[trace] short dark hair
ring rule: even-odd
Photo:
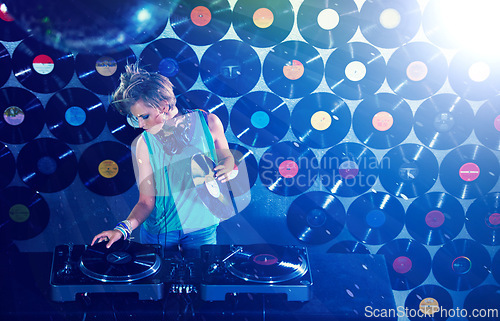
[[[149,72],[141,68],[136,64],[130,64],[125,67],[125,72],[120,75],[120,84],[113,94],[111,104],[121,115],[126,115],[130,113],[130,107],[140,100],[152,107],[156,109],[161,110],[165,101],[167,102],[170,108],[176,105],[176,98],[173,90],[173,86],[169,79],[159,73]]]

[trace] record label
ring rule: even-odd
[[[251,123],[255,128],[262,129],[268,126],[270,122],[270,118],[268,114],[266,112],[262,111],[257,111],[251,115]]]
[[[500,115],[499,115],[495,117],[494,122],[494,126],[496,130],[500,132]]]
[[[259,8],[254,12],[253,17],[253,21],[256,26],[262,29],[264,29],[270,27],[274,21],[274,15],[272,11],[267,8]]]
[[[425,223],[431,228],[438,228],[442,226],[444,224],[445,220],[445,216],[442,211],[437,210],[433,210],[429,212],[428,212],[425,217]]]
[[[425,79],[428,73],[428,69],[426,64],[424,62],[420,61],[412,61],[408,66],[406,71],[408,79],[409,79],[416,82],[421,81]]]
[[[333,9],[329,8],[320,11],[317,18],[317,22],[320,27],[324,30],[331,30],[337,27],[340,21],[340,17],[338,13],[338,12]]]
[[[439,302],[434,298],[427,297],[429,298],[426,298],[422,299],[419,305],[419,310],[425,315],[431,316],[433,315],[440,310]]]
[[[12,106],[5,109],[3,116],[4,116],[4,120],[10,125],[15,126],[19,125],[24,121],[25,115],[22,109],[16,106]]]
[[[201,27],[205,26],[209,24],[212,18],[212,15],[210,11],[207,7],[203,6],[197,6],[191,11],[190,18],[193,23],[197,26]]]
[[[459,171],[459,175],[461,179],[467,182],[471,182],[476,180],[479,177],[480,173],[480,169],[478,165],[474,163],[466,163],[460,167]]]
[[[279,164],[279,172],[283,177],[288,178],[292,178],[296,176],[298,174],[299,170],[298,164],[294,161],[290,160],[285,160]]]
[[[98,170],[99,174],[103,177],[108,178],[112,178],[116,176],[118,174],[119,168],[118,164],[115,161],[107,159],[109,160],[103,160],[100,164],[99,162]]]
[[[471,260],[467,257],[463,256],[462,256],[455,258],[452,262],[452,268],[455,273],[461,275],[468,273],[471,269],[472,268],[472,264]]]
[[[367,70],[365,64],[359,61],[353,61],[349,63],[348,63],[345,69],[345,74],[347,78],[351,81],[356,82],[360,81],[366,76]]]
[[[48,156],[44,156],[39,159],[37,163],[37,167],[39,172],[46,175],[50,175],[56,172],[57,168],[57,164],[53,157]]]
[[[75,127],[80,126],[84,123],[86,119],[86,115],[83,109],[77,106],[73,106],[69,108],[68,108],[65,113],[65,118],[66,122]]]
[[[386,29],[391,30],[397,28],[401,23],[401,16],[400,12],[396,9],[392,8],[389,8],[384,10],[380,13],[379,20],[380,24]]]
[[[113,58],[108,56],[104,56],[99,58],[98,58],[96,62],[95,67],[96,70],[101,76],[106,77],[112,76],[117,71],[118,67],[116,60]]]
[[[348,160],[341,163],[339,167],[339,175],[343,177],[341,178],[348,179],[354,179],[359,173],[359,166],[353,161]]]
[[[221,194],[221,193],[220,189],[217,183],[215,178],[210,176],[206,176],[205,179],[205,185],[211,196],[218,199]]]
[[[14,204],[9,210],[9,216],[11,220],[17,223],[21,223],[25,222],[29,219],[30,215],[30,212],[28,207],[23,204]]]
[[[366,221],[367,225],[373,228],[378,228],[384,225],[386,221],[386,216],[384,212],[380,210],[370,210],[366,215]]]
[[[50,56],[42,54],[43,55],[37,55],[33,60],[33,69],[37,72],[42,75],[47,75],[51,73],[54,69],[54,62],[52,58]]]
[[[325,111],[316,111],[311,117],[311,126],[315,129],[319,131],[323,131],[329,128],[332,123],[332,117]]]
[[[302,77],[304,73],[304,66],[300,61],[296,60],[291,60],[293,61],[289,62],[283,66],[283,72],[284,76],[290,80],[296,80]]]
[[[468,71],[469,78],[473,81],[477,83],[480,83],[485,81],[489,78],[491,73],[491,69],[489,65],[485,62],[481,61],[473,63],[469,68]]]
[[[409,258],[405,256],[400,256],[393,260],[393,269],[398,273],[403,274],[407,273],[411,270],[412,266],[412,260]]]
[[[162,58],[158,66],[158,70],[161,71],[159,72],[169,78],[175,77],[178,73],[180,68],[179,69],[179,65],[176,60],[175,60],[171,58]]]
[[[375,114],[372,119],[372,124],[374,128],[381,132],[389,130],[393,125],[394,121],[393,116],[388,112],[383,111]]]
[[[487,223],[488,227],[495,228],[499,228],[500,226],[500,213],[493,213],[487,217]]]

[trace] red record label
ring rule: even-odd
[[[494,213],[490,215],[487,220],[488,223],[487,224],[489,227],[498,228],[500,227],[500,213]]]
[[[210,23],[212,16],[210,11],[207,7],[203,6],[196,6],[191,12],[190,18],[193,23],[198,26],[202,27],[207,25]]]
[[[53,59],[49,56],[41,54],[41,55],[36,56],[33,60],[33,67],[36,72],[43,75],[46,75],[52,72],[54,68],[54,63]]]
[[[480,173],[480,169],[478,165],[474,163],[466,163],[460,167],[459,174],[462,180],[469,182],[476,180],[479,177]]]
[[[287,160],[282,162],[279,166],[279,172],[283,177],[288,178],[292,178],[296,176],[298,174],[299,168],[296,162],[289,160]]]

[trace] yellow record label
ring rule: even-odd
[[[114,75],[117,70],[117,63],[115,59],[111,57],[105,56],[99,58],[96,62],[95,67],[97,72],[101,75],[105,77],[108,77]]]
[[[108,178],[112,178],[116,176],[119,170],[119,166],[118,165],[115,161],[111,160],[104,160],[99,164],[98,168],[99,174],[103,177]]]
[[[313,128],[319,131],[322,131],[327,129],[331,126],[332,122],[332,117],[327,112],[323,111],[319,111],[314,113],[311,117],[311,124]]]
[[[9,215],[12,221],[19,223],[21,223],[25,222],[29,219],[30,215],[30,211],[29,211],[28,207],[22,204],[14,204],[9,210]]]
[[[256,10],[253,15],[253,21],[256,26],[263,29],[267,28],[273,24],[274,20],[274,16],[272,12],[272,11],[267,8],[261,8],[257,10]]]
[[[432,315],[440,310],[439,305],[437,300],[433,298],[424,298],[420,303],[419,307],[420,311],[426,315]]]

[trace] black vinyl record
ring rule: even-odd
[[[500,287],[496,285],[486,284],[478,287],[469,292],[464,300],[463,309],[465,311],[474,311],[469,313],[467,319],[470,321],[497,321],[499,317]]]
[[[183,93],[193,86],[197,79],[199,74],[199,61],[193,49],[183,41],[176,39],[161,38],[149,43],[143,50],[140,56],[139,63],[142,68],[151,72],[158,72],[169,79],[173,83],[175,93]]]
[[[454,291],[464,291],[469,290],[481,284],[490,273],[491,260],[488,252],[484,246],[474,240],[464,239],[457,239],[443,245],[434,256],[432,264],[432,271],[437,281],[443,286]]]
[[[191,177],[198,195],[203,202],[213,215],[223,220],[230,218],[235,214],[229,189],[229,183],[222,183],[216,178],[214,169],[217,165],[208,156],[198,153],[191,157]]]
[[[500,150],[500,96],[496,96],[483,104],[476,113],[474,121],[474,132],[479,141],[484,145],[489,148],[496,150]]]
[[[249,45],[240,41],[234,40],[222,40],[209,47],[204,53],[201,59],[200,75],[207,88],[216,94],[225,97],[235,97],[243,95],[247,93],[254,88],[260,76],[261,70],[261,64],[258,56],[254,49]]]
[[[10,150],[6,145],[0,145],[0,190],[10,184],[15,175],[16,169],[15,159],[14,156]]]
[[[255,156],[252,151],[240,145],[232,143],[229,143],[229,148],[234,158],[235,164],[234,170],[230,174],[230,180],[229,182],[230,190],[235,197],[242,195],[250,190],[255,183],[258,175],[258,164]]]
[[[78,166],[78,172],[81,180],[88,189],[97,194],[107,196],[114,196],[125,192],[131,188],[135,183],[135,179],[130,149],[126,146],[120,143],[111,141],[103,141],[89,146],[81,155]]]
[[[466,51],[460,51],[455,54],[450,63],[448,78],[452,89],[462,98],[473,101],[480,101],[492,98],[498,94],[500,90],[500,62],[494,55],[490,56],[486,54],[481,55],[477,53],[473,53]]]
[[[448,68],[447,60],[441,50],[431,44],[424,42],[412,42],[397,49],[391,56],[387,64],[387,81],[392,90],[397,94],[407,99],[416,100],[424,99],[435,94],[444,84],[447,78]]]
[[[6,83],[10,76],[12,71],[12,67],[11,58],[9,53],[2,43],[0,43],[0,87],[4,85]],[[1,22],[1,17],[0,20]]]
[[[75,68],[74,57],[72,53],[60,51],[46,45],[36,40],[32,37],[28,37],[18,44],[15,49],[12,56],[13,71],[14,75],[24,87],[38,93],[50,93],[55,92],[65,87],[69,82],[73,76]]]
[[[376,183],[379,173],[379,163],[377,158],[371,150],[360,144],[354,143],[341,143],[328,150],[322,157],[320,163],[320,180],[323,186],[330,192],[337,196],[346,197],[350,197],[359,195],[365,192],[369,189]]]
[[[378,93],[364,99],[355,110],[353,117],[353,129],[356,135],[361,142],[370,147],[378,149],[386,149],[394,147],[406,139],[412,129],[413,121],[413,114],[409,104],[400,97],[389,93]]]
[[[407,290],[412,289],[421,284],[426,280],[431,270],[431,256],[427,250],[422,244],[410,239],[395,239],[385,244],[379,249],[377,253],[385,256],[391,284],[392,290]]]
[[[299,141],[313,148],[325,148],[330,147],[340,142],[347,134],[351,126],[351,113],[346,103],[340,98],[333,94],[321,92],[323,93],[314,93],[307,96],[300,100],[294,107],[291,117],[291,127],[293,132]]]
[[[267,55],[264,61],[263,68],[263,76],[266,84],[273,92],[285,98],[300,98],[314,91],[319,85],[323,77],[324,71],[324,66],[323,61],[318,51],[311,45],[305,42],[299,41],[286,41],[275,46]]]
[[[495,280],[500,284],[500,249],[498,249],[496,253],[493,257],[492,262],[492,270],[491,272]]]
[[[322,244],[330,241],[339,235],[343,228],[345,223],[345,210],[343,205],[340,200],[333,195],[322,191],[314,191],[302,194],[293,201],[288,210],[287,215],[287,223],[289,231],[298,239],[303,242],[310,244]]]
[[[466,199],[476,198],[485,195],[494,187],[498,180],[500,173],[500,166],[499,161],[495,154],[490,150],[483,146],[469,144],[458,147],[449,152],[444,158],[441,163],[439,176],[442,185],[448,193],[459,198]]]
[[[47,103],[45,110],[46,115],[50,115],[47,121],[47,127],[55,137],[69,144],[83,144],[91,141],[97,137],[101,133],[104,128],[106,120],[105,116],[106,112],[104,106],[101,101],[96,95],[89,91],[84,89],[75,87],[76,88],[66,88],[54,94]]]
[[[136,57],[134,53],[129,47],[118,52],[111,52],[100,55],[96,54],[87,54],[81,53],[76,55],[76,73],[79,79],[84,86],[97,94],[108,95],[114,92],[120,84],[120,76],[125,70],[125,65],[136,63]]]
[[[421,14],[420,5],[417,0],[407,0],[403,1],[395,0],[376,0],[363,2],[360,12],[360,30],[364,37],[372,44],[378,47],[387,48],[395,48],[410,41],[417,33],[420,27],[421,21]]]
[[[28,142],[32,140],[39,135],[42,130],[45,123],[45,114],[43,106],[36,96],[28,90],[16,87],[5,87],[0,89],[0,141],[12,144],[20,144]]]
[[[245,42],[256,47],[269,47],[277,44],[284,40],[289,34],[292,29],[294,22],[294,13],[293,8],[289,0],[275,0],[271,1],[265,0],[238,0],[234,6],[232,19],[234,28],[238,36]]]
[[[383,192],[369,192],[358,197],[352,202],[347,211],[346,225],[350,233],[361,242],[366,244],[377,245],[385,243],[395,238],[401,231],[403,227],[405,211],[398,199],[391,195]]]
[[[222,123],[225,131],[226,131],[229,123],[229,113],[227,107],[223,101],[216,95],[208,91],[202,90],[193,90],[183,93],[177,97],[177,107],[181,108],[185,110],[196,109],[200,109],[205,111],[208,113],[212,113],[218,116]]]
[[[15,186],[10,186],[0,191],[0,234],[8,239],[17,240],[25,240],[33,238],[43,232],[47,226],[49,221],[50,211],[48,204],[43,197],[37,192],[27,187]]]
[[[9,12],[7,7],[2,3],[0,3],[1,8],[0,11],[0,40],[10,42],[19,41],[27,37],[28,33],[22,28],[18,24],[13,16]]]
[[[379,179],[383,187],[390,193],[394,195],[405,199],[417,197],[427,192],[435,183],[438,177],[439,167],[438,162],[434,154],[427,148],[421,145],[415,144],[401,144],[388,151],[381,160]]]
[[[109,130],[114,137],[119,141],[126,145],[130,146],[134,140],[144,131],[138,128],[132,127],[127,121],[127,117],[119,113],[116,109],[109,105],[106,114],[106,120]]]
[[[465,219],[465,215],[463,207],[459,201],[451,195],[440,192],[431,192],[423,195],[414,200],[407,209],[406,214],[406,229],[413,238],[423,244],[434,246],[443,244],[454,239],[460,232],[464,225]]]
[[[359,42],[353,42],[344,45],[338,48],[330,54],[325,66],[325,76],[327,84],[333,92],[343,98],[353,100],[359,100],[372,95],[382,86],[386,76],[386,63],[384,58],[379,50],[370,44]]]
[[[172,12],[170,18],[171,25],[175,33],[183,40],[191,44],[201,46],[212,44],[221,39],[227,32],[231,24],[231,8],[228,0],[185,0],[181,1],[175,1],[175,8]]]
[[[230,119],[232,131],[241,142],[254,147],[264,147],[269,146],[278,142],[285,136],[290,126],[290,112],[286,103],[278,96],[270,92],[256,91],[248,94],[240,98],[234,105],[231,111]]]
[[[305,192],[313,185],[318,175],[318,170],[319,166],[318,161],[313,151],[297,142],[285,141],[274,144],[262,155],[259,164],[259,175],[262,183],[271,191],[279,195],[288,196],[294,196]]]
[[[63,190],[71,184],[76,176],[77,170],[77,159],[73,150],[63,142],[52,138],[40,138],[32,141],[23,146],[17,157],[17,170],[22,180],[33,189],[39,192],[51,193]]]
[[[327,253],[338,253],[347,254],[351,253],[358,254],[371,254],[368,248],[363,244],[359,242],[355,241],[348,240],[344,240],[334,244],[328,249]]]
[[[425,284],[414,289],[407,295],[405,302],[405,308],[412,312],[413,315],[408,315],[408,318],[412,321],[418,320],[433,321],[444,321],[449,318],[444,314],[442,315],[440,311],[451,311],[454,307],[452,298],[449,292],[445,289],[437,285]]]
[[[351,0],[328,0],[324,1],[310,0],[305,0],[300,7],[297,16],[297,22],[300,33],[306,41],[316,47],[324,49],[329,49],[342,46],[348,42],[354,35],[358,27],[359,19],[359,12],[355,1]]]
[[[475,240],[485,245],[495,246],[500,245],[500,193],[489,193],[482,197],[475,200],[468,208],[466,214],[466,228],[470,236]]]
[[[425,145],[434,149],[442,150],[454,148],[460,145],[468,138],[472,131],[474,125],[471,121],[474,117],[474,112],[468,102],[453,94],[437,94],[427,99],[420,105],[415,114],[414,131],[419,140]]]

